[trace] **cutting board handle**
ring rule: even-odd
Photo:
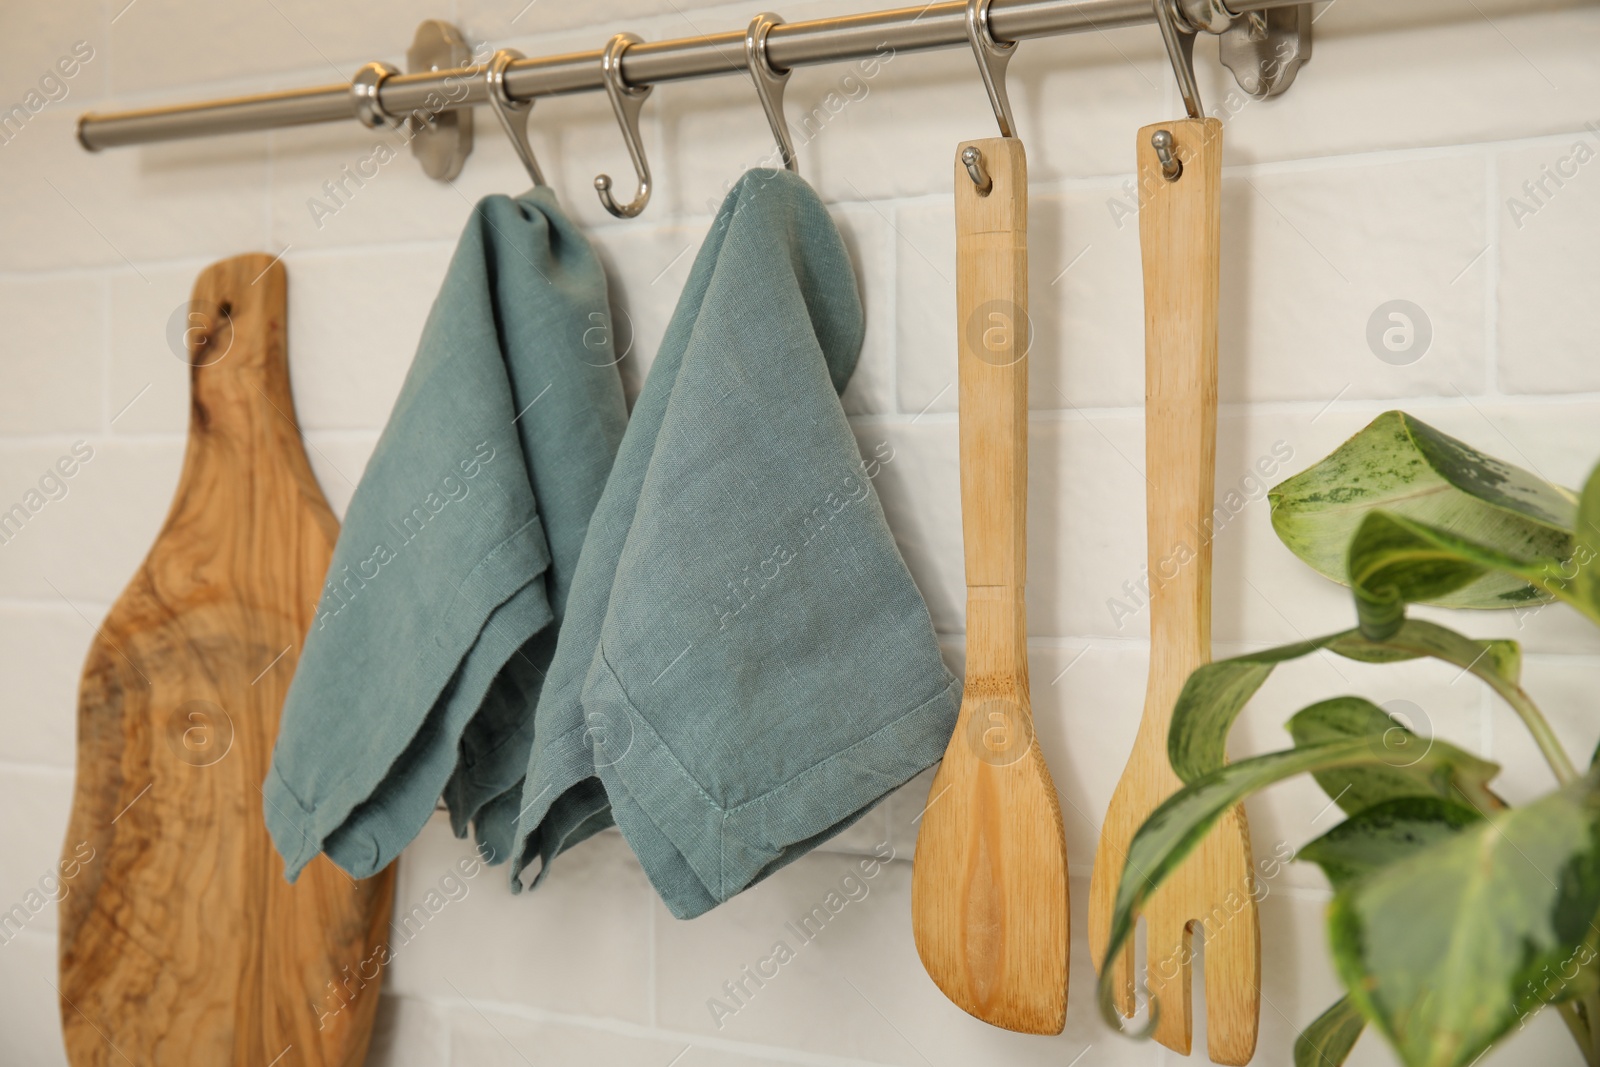
[[[233,537],[242,533],[241,516],[206,504],[220,493],[216,479],[237,477],[237,471],[282,464],[288,478],[256,478],[257,492],[250,496],[252,510],[290,505],[309,507],[326,530],[330,545],[337,537],[337,525],[328,510],[306,455],[291,390],[287,352],[287,276],[281,260],[263,253],[240,255],[211,264],[197,277],[180,339],[190,367],[190,414],[188,444],[167,527],[176,522],[226,530]],[[298,500],[285,500],[285,490]]]
[[[277,258],[258,253],[229,258],[208,266],[196,279],[180,339],[191,371],[192,394],[196,405],[237,402],[254,395],[250,386],[288,389],[288,370],[286,354],[286,272]],[[198,410],[195,417],[206,418],[205,410]],[[279,400],[269,392],[266,399]],[[292,420],[292,409],[284,413]]]

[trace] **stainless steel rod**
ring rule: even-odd
[[[338,84],[176,105],[80,116],[78,138],[88,150],[354,119],[348,84]],[[926,6],[783,24],[773,29],[768,40],[769,56],[776,67],[787,68],[869,58],[885,48],[903,52],[966,46],[965,2],[955,0]],[[1152,0],[992,0],[990,27],[997,38],[1010,41],[1153,23]],[[743,29],[707,36],[638,44],[628,49],[620,68],[630,85],[651,84],[744,72]],[[485,102],[485,88],[477,67],[392,76],[383,82],[378,100],[389,114],[435,113]],[[506,69],[505,84],[514,100],[603,89],[598,50],[519,60]],[[1239,12],[1291,5],[1302,0],[1233,0],[1229,8]]]

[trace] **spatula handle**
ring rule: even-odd
[[[955,162],[961,482],[967,587],[966,676],[957,724],[931,789],[919,832],[912,888],[912,925],[918,952],[933,981],[956,1005],[988,1023],[1025,1033],[1061,1033],[1066,1017],[1070,924],[1067,858],[1057,793],[1033,731],[1028,689],[1024,603],[1027,469],[1027,320],[1026,169],[1022,145],[1014,139],[990,139],[960,145]],[[968,158],[986,183],[980,187],[969,174]]]
[[[959,372],[961,498],[968,605],[968,675],[1026,673],[1023,594],[1026,578],[1027,438],[1027,356],[1032,327],[1028,316],[1026,159],[1020,140],[994,137],[961,145],[955,163],[956,278]],[[977,150],[991,184],[986,193],[977,185],[962,157],[968,148]]]
[[[1210,659],[1211,577],[1217,398],[1217,317],[1220,265],[1221,124],[1216,119],[1184,119],[1145,127],[1139,134],[1140,229],[1145,293],[1145,397],[1148,556],[1152,643],[1151,690],[1146,708],[1147,726],[1157,726],[1164,737],[1173,702],[1189,672]],[[1176,179],[1167,178],[1153,140],[1161,131],[1169,135],[1182,168]]]

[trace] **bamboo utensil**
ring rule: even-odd
[[[958,1006],[993,1025],[1027,1033],[1058,1034],[1065,1024],[1069,931],[1067,861],[1057,793],[1034,735],[1029,696],[1024,604],[1027,470],[1027,343],[1026,159],[1021,141],[1004,136],[971,142],[959,151],[955,169],[961,487],[967,592],[967,650],[963,698],[952,740],[933,782],[919,832],[912,885],[912,922],[918,953],[935,984]]]
[[[395,869],[357,883],[320,857],[290,886],[262,821],[262,792],[282,706],[338,530],[305,456],[294,415],[285,354],[286,284],[284,267],[266,255],[245,255],[211,265],[197,279],[185,337],[191,369],[191,420],[183,470],[167,520],[144,562],[103,623],[89,651],[80,692],[76,789],[61,869],[74,871],[59,913],[59,993],[68,1057],[76,1067],[212,1064],[357,1067],[365,1058],[381,980]]]
[[[1139,134],[1140,233],[1145,288],[1147,545],[1150,575],[1151,661],[1144,712],[1131,756],[1106,814],[1091,883],[1088,936],[1097,969],[1103,966],[1116,891],[1133,834],[1155,807],[1182,785],[1168,763],[1167,738],[1173,706],[1189,673],[1210,659],[1211,547],[1216,421],[1217,316],[1220,261],[1221,124],[1215,119],[1188,119],[1145,127]],[[1156,1040],[1187,1056],[1192,1042],[1191,972],[1193,932],[1204,929],[1208,1052],[1215,1063],[1241,1066],[1249,1061],[1256,1045],[1260,991],[1259,927],[1245,814],[1241,805],[1228,814],[1145,907],[1147,984],[1156,1015]],[[1131,1017],[1136,1007],[1132,943],[1114,960],[1116,999],[1121,1014]]]

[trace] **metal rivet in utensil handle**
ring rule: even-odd
[[[1160,163],[1163,176],[1167,181],[1175,181],[1182,175],[1183,163],[1174,153],[1175,140],[1168,130],[1158,130],[1152,135],[1151,143]]]
[[[968,146],[962,152],[961,159],[977,189],[979,196],[986,196],[992,191],[993,183],[985,168],[983,156],[980,150],[974,146]]]

